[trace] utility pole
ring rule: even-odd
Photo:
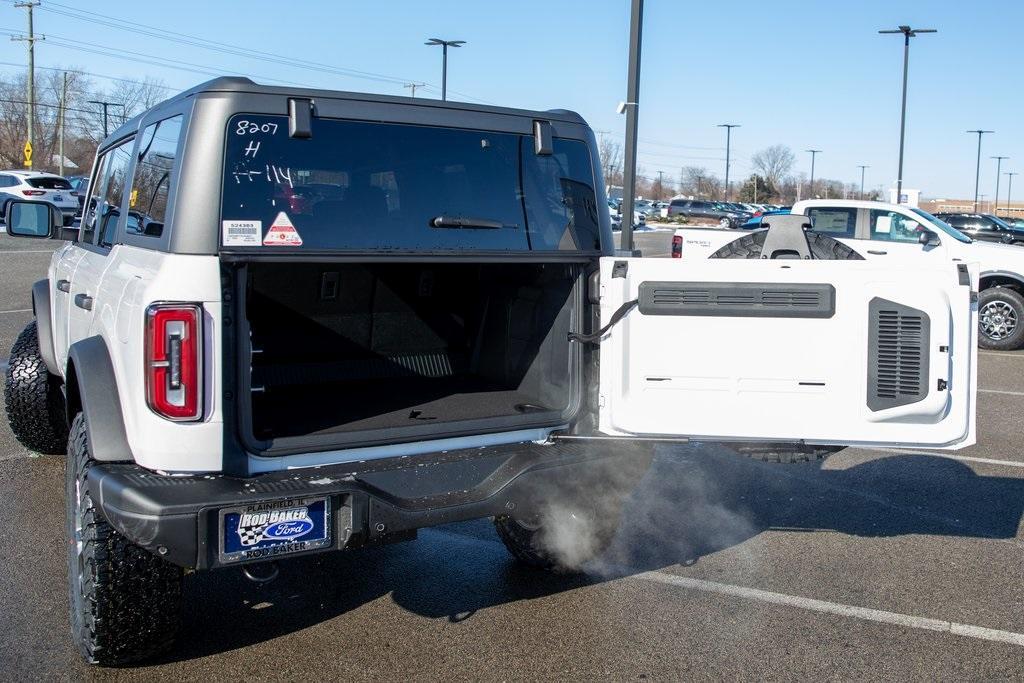
[[[104,139],[109,135],[108,126],[108,108],[111,106],[119,106],[123,108],[123,104],[115,102],[100,101],[90,100],[89,103],[94,103],[103,106],[103,117]]]
[[[998,202],[1001,174],[1001,161],[1005,159],[1011,158],[1007,156],[993,156],[992,159],[997,159],[997,171],[995,195],[993,202],[993,213],[996,214],[998,210]]]
[[[753,176],[753,203],[757,205],[758,181],[758,177],[756,173]]]
[[[624,164],[621,249],[627,252],[633,252],[633,214],[635,194],[638,129],[638,112],[640,88],[640,69],[642,40],[643,0],[631,0],[630,29],[627,80],[627,100],[619,105],[619,113],[626,113],[626,124]]]
[[[664,172],[660,170],[656,173],[658,173],[658,191],[656,196],[655,201],[661,201],[663,193],[663,178]]]
[[[978,136],[977,160],[976,165],[976,179],[974,201],[974,212],[978,212],[979,185],[980,177],[980,165],[981,147],[982,135],[988,133],[994,133],[994,131],[977,129],[967,131],[965,132],[979,135]]]
[[[731,130],[736,127],[740,127],[740,124],[718,124],[716,127],[725,128],[727,132],[727,151],[725,173],[725,201],[730,201],[730,188],[729,184],[730,166],[731,136]]]
[[[59,160],[58,164],[59,170],[58,175],[63,176],[64,174],[65,156],[64,152],[66,108],[68,76],[67,72],[63,72],[63,77],[62,92],[59,113]]]
[[[857,165],[861,170],[860,195],[859,199],[863,200],[864,198],[865,169],[871,167],[868,165]]]
[[[1010,204],[1012,189],[1012,177],[1019,174],[1016,172],[1007,172],[1008,180],[1007,208],[1007,215],[1010,215]]]
[[[815,163],[816,155],[822,152],[822,150],[814,149],[808,149],[804,151],[811,153],[812,157],[811,166],[809,188],[809,199],[814,199],[814,185]]]
[[[406,83],[402,87],[411,89],[411,97],[415,98],[416,89],[420,87],[424,87],[426,85],[423,83]]]
[[[28,31],[27,35],[13,36],[12,40],[18,42],[27,42],[28,46],[27,108],[27,145],[30,150],[34,142],[34,115],[35,99],[34,76],[34,45],[37,40],[45,40],[43,36],[38,37],[34,34],[33,17],[33,8],[41,3],[37,0],[15,3],[14,8],[27,8],[27,25]],[[28,168],[32,171],[33,161],[28,162]]]
[[[902,98],[898,171],[897,184],[897,203],[901,203],[903,180],[903,169],[906,111],[907,88],[909,53],[910,38],[915,37],[921,33],[936,33],[936,29],[913,29],[907,25],[901,25],[895,30],[880,30],[879,34],[903,34],[905,41],[903,67]]]

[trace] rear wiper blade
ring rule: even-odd
[[[505,225],[501,222],[488,219],[459,216],[454,216],[440,215],[430,220],[430,225],[435,228],[490,229],[501,229]]]

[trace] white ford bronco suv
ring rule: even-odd
[[[88,662],[119,665],[168,648],[177,629],[183,572],[239,567],[264,579],[287,557],[411,539],[420,527],[492,517],[503,541],[518,559],[541,567],[578,566],[613,537],[623,502],[650,462],[650,442],[700,440],[739,444],[751,454],[821,455],[843,445],[959,448],[974,443],[976,272],[939,259],[895,268],[874,261],[786,260],[678,263],[615,253],[594,133],[578,115],[565,111],[528,111],[418,99],[264,86],[224,77],[182,93],[122,125],[99,148],[79,231],[62,228],[59,211],[46,203],[16,200],[7,208],[7,232],[16,237],[66,240],[32,293],[35,317],[11,351],[5,386],[7,415],[16,438],[35,451],[66,454],[68,571],[73,639]],[[596,531],[585,556],[561,557],[545,534],[577,519]]]

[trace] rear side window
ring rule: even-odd
[[[177,163],[177,152],[183,117],[179,115],[150,125],[143,131],[132,181],[128,217],[126,221],[126,233],[151,237],[160,237],[163,233],[172,173]]]
[[[811,208],[808,214],[811,219],[814,231],[832,236],[853,238],[855,236],[857,212],[856,208]]]
[[[314,118],[311,139],[289,138],[287,117],[237,115],[228,124],[222,208],[224,247],[283,245],[311,249],[364,250],[478,250],[501,251],[595,249],[598,239],[596,198],[589,149],[583,142],[555,138],[553,155],[539,158],[533,151],[533,137],[508,133]]]
[[[73,189],[71,184],[65,179],[61,177],[36,177],[34,178],[28,178],[26,181],[31,187],[39,189],[56,190],[69,190]]]

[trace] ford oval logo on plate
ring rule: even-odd
[[[299,519],[297,520],[277,522],[266,527],[263,532],[263,536],[270,539],[281,540],[290,540],[301,537],[310,532],[313,528],[313,522],[309,519]]]

